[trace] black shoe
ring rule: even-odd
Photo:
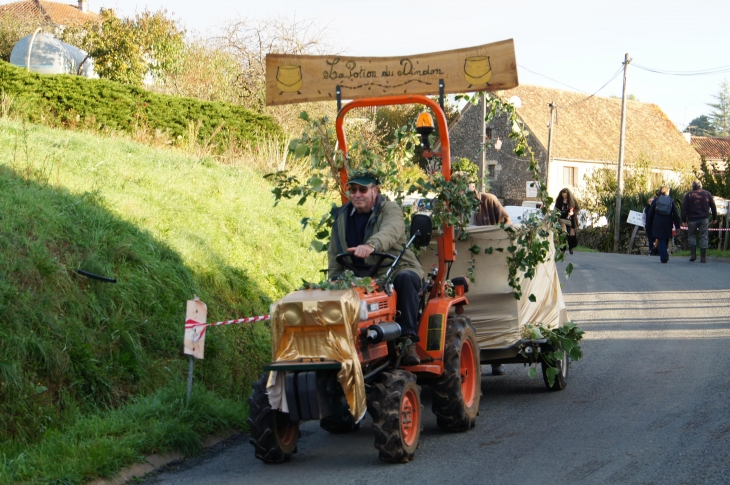
[[[505,368],[503,364],[492,364],[492,375],[496,376],[499,375],[504,375],[505,373]]]
[[[415,344],[410,344],[407,348],[401,355],[401,360],[400,362],[402,366],[410,366],[419,365],[421,362],[416,350]]]
[[[569,248],[569,252],[571,255],[574,254],[572,247],[570,250]]]
[[[701,258],[700,263],[706,263],[706,248],[700,248]]]
[[[691,256],[689,260],[690,262],[694,262],[697,258],[696,251],[696,246],[692,246],[694,247],[690,247],[691,255]]]

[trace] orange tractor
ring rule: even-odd
[[[271,314],[272,347],[275,361],[264,368],[269,372],[253,385],[248,422],[256,457],[268,463],[286,462],[297,449],[300,422],[318,419],[322,428],[333,433],[345,433],[357,429],[366,409],[372,416],[376,447],[381,459],[390,462],[406,462],[412,460],[419,441],[422,420],[421,385],[430,386],[433,398],[432,410],[441,429],[452,432],[465,431],[475,426],[481,395],[480,349],[470,320],[463,315],[468,285],[465,278],[452,278],[453,291],[447,291],[448,268],[455,259],[454,227],[444,226],[437,238],[438,266],[431,269],[421,289],[417,351],[422,364],[406,367],[400,365],[400,352],[394,341],[400,336],[400,326],[395,322],[397,297],[388,278],[375,279],[370,288],[352,288],[348,290],[299,290],[273,304]],[[426,154],[441,158],[444,178],[451,179],[449,138],[445,114],[438,103],[420,94],[358,99],[346,105],[338,113],[336,124],[338,145],[346,156],[347,147],[343,125],[346,114],[357,107],[420,103],[429,108],[437,117],[441,152]],[[431,235],[431,218],[417,213],[412,219],[409,245],[428,246]],[[369,272],[373,277],[381,266],[396,267],[401,255],[373,253],[380,260]],[[348,268],[350,252],[338,255],[338,261]],[[347,174],[340,172],[344,184]]]

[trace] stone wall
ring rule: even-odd
[[[517,157],[514,153],[514,142],[507,137],[511,131],[511,127],[505,114],[501,114],[487,124],[492,131],[492,137],[485,151],[487,164],[496,164],[494,177],[488,179],[490,186],[490,192],[496,195],[504,205],[522,205],[523,200],[537,200],[526,196],[526,183],[533,180],[529,168],[529,163],[527,157]],[[468,158],[479,166],[482,158],[481,150],[482,136],[482,108],[481,101],[479,105],[469,107],[456,124],[452,126],[450,132],[451,152],[452,160],[460,158]],[[528,142],[533,150],[543,172],[545,168],[546,151],[534,136],[529,135]],[[501,150],[495,150],[493,144],[499,138],[502,142]]]

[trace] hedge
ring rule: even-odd
[[[268,116],[260,115],[234,104],[219,102],[200,101],[195,99],[154,93],[144,89],[102,79],[91,79],[70,75],[43,75],[30,72],[0,60],[0,90],[14,98],[12,109],[30,122],[50,125],[81,126],[101,131],[118,131],[130,133],[140,129],[146,129],[153,133],[159,130],[173,140],[188,138],[190,122],[199,125],[196,135],[199,143],[206,143],[222,123],[222,128],[211,141],[221,151],[232,141],[237,145],[249,146],[261,137],[280,137],[283,133],[281,127]]]

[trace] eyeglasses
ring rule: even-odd
[[[355,194],[359,192],[363,194],[367,194],[372,186],[369,185],[367,186],[351,185],[349,188],[351,194]]]

